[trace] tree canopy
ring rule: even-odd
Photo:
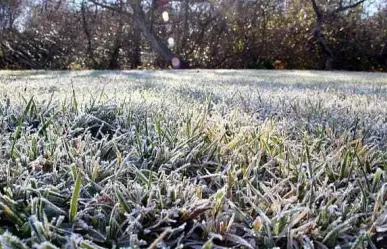
[[[387,6],[371,0],[333,0],[327,1],[307,0],[59,0],[0,0],[0,68],[15,69],[127,69],[150,68],[267,68],[363,70],[378,71],[387,70]]]

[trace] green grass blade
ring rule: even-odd
[[[73,192],[70,203],[70,207],[69,218],[70,223],[73,223],[75,220],[77,214],[78,206],[78,201],[81,189],[81,185],[82,175],[80,171],[78,171]]]

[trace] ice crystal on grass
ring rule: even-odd
[[[322,248],[339,246],[343,248],[380,247],[387,236],[386,199],[387,131],[386,126],[387,104],[387,82],[384,74],[334,73],[307,71],[227,71],[194,70],[190,71],[118,72],[101,71],[18,73],[0,72],[0,88],[3,94],[0,104],[0,248],[158,248],[258,248]]]

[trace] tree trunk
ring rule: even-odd
[[[162,58],[170,64],[174,66],[174,68],[185,69],[183,68],[188,68],[188,64],[183,60],[179,58],[162,42],[158,36],[157,36],[147,28],[145,24],[145,20],[143,18],[143,12],[141,11],[140,15],[135,15],[134,17],[135,23],[144,35],[147,40],[149,41],[151,46],[153,50],[160,54]],[[178,61],[178,63],[173,63],[173,59]]]
[[[133,17],[132,20],[133,31],[132,40],[132,48],[133,48],[130,53],[130,68],[133,69],[137,69],[141,64],[141,30],[135,25],[134,24],[135,22]],[[141,6],[141,0],[136,0],[136,3],[133,9],[134,14],[137,15],[137,14],[140,10]]]
[[[86,17],[86,9],[85,4],[86,3],[82,2],[81,7],[82,20],[82,24],[83,30],[86,36],[87,42],[87,52],[88,56],[91,61],[93,65],[92,66],[93,68],[97,68],[98,66],[98,64],[96,60],[95,59],[92,47],[92,38],[89,29]]]
[[[110,59],[108,68],[112,70],[120,69],[119,68],[119,53],[121,46],[121,39],[122,35],[123,23],[121,19],[119,22],[119,24],[113,47],[112,52]]]
[[[315,0],[310,0],[312,4],[312,6],[316,16],[316,21],[313,33],[314,36],[317,40],[321,46],[323,50],[325,58],[325,70],[331,70],[333,65],[333,59],[334,57],[328,41],[325,37],[322,32],[322,27],[324,20],[325,17]]]
[[[380,64],[381,64],[386,67],[387,67],[387,40],[386,40],[381,51],[380,50],[379,58]]]
[[[132,47],[133,47],[130,64],[131,69],[137,69],[141,64],[141,34],[140,30],[136,27],[134,27],[133,34],[133,40]]]
[[[321,20],[317,20],[316,23],[314,30],[314,35],[317,40],[321,46],[323,50],[325,58],[325,70],[332,70],[333,67],[334,55],[330,47],[329,43],[325,37],[322,32],[322,22]]]
[[[189,27],[188,28],[189,12],[189,0],[184,0],[184,11],[183,28],[183,32],[182,36],[181,41],[180,51],[184,51],[186,46],[188,37],[188,33]]]
[[[188,64],[183,60],[174,54],[160,39],[146,24],[145,14],[142,9],[138,2],[129,2],[130,6],[133,10],[133,15],[132,15],[134,22],[136,26],[143,34],[146,39],[150,44],[153,50],[161,55],[162,58],[175,68],[179,69],[188,68]],[[93,3],[104,8],[107,8],[122,14],[128,14],[128,12],[123,11],[120,9],[110,5],[102,3],[96,0],[89,0]]]
[[[148,16],[149,22],[149,31],[152,32],[153,32],[154,15],[154,11],[157,6],[156,1],[157,0],[152,0],[151,7],[149,13],[149,18]],[[139,0],[138,6],[139,10],[141,10],[140,3],[141,5],[141,0]],[[138,10],[137,13],[139,13]]]

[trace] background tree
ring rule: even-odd
[[[122,69],[179,67],[206,68],[267,68],[366,70],[387,70],[387,9],[385,3],[369,5],[378,0],[333,0],[329,1],[307,0],[75,0],[0,0],[0,68],[35,69]]]
[[[324,33],[323,26],[325,23],[328,27],[329,23],[334,22],[337,17],[342,13],[349,10],[353,9],[361,5],[366,0],[361,0],[353,2],[352,0],[347,0],[329,1],[325,2],[325,5],[321,5],[317,3],[317,0],[310,0],[312,4],[315,15],[315,23],[313,31],[315,37],[321,45],[323,51],[326,58],[325,69],[329,70],[333,68],[333,62],[335,56],[330,44]]]

